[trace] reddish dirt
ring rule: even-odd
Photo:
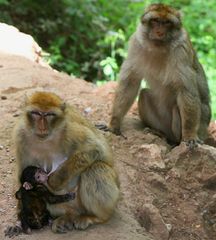
[[[148,129],[143,127],[138,117],[136,102],[124,120],[123,132],[127,139],[115,136],[109,133],[104,133],[113,148],[116,166],[120,175],[121,187],[121,198],[115,213],[108,223],[91,227],[84,231],[74,231],[61,235],[52,233],[49,227],[36,231],[29,235],[20,234],[14,239],[28,239],[33,240],[40,239],[86,239],[91,240],[96,239],[117,240],[167,240],[216,240],[216,175],[216,148],[207,145],[203,145],[191,151],[183,144],[174,148],[168,145],[165,140],[155,135]],[[16,191],[16,182],[15,178],[16,160],[11,134],[20,112],[20,107],[25,96],[39,90],[55,92],[68,102],[74,105],[83,114],[94,123],[109,123],[110,111],[116,83],[111,82],[101,87],[96,87],[95,85],[59,72],[35,62],[35,52],[26,59],[25,54],[11,55],[0,51],[0,127],[0,174],[1,178],[0,185],[0,215],[1,219],[0,234],[0,239],[4,239],[4,229],[15,222],[16,216],[14,192]],[[216,132],[216,123],[212,122],[210,128],[210,134],[209,143],[215,146]]]

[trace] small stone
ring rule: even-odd
[[[170,224],[165,224],[167,228],[167,229],[170,233],[172,229],[172,225]]]
[[[161,215],[159,211],[154,205],[150,204],[144,204],[143,207],[139,208],[137,212],[137,214],[138,222],[139,222],[141,226],[145,228],[147,232],[149,232],[157,239],[169,240],[169,235],[170,233],[168,229],[167,224],[165,224]]]
[[[4,149],[3,145],[0,145],[0,150],[3,150]]]
[[[216,224],[213,224],[212,228],[215,233],[216,231]]]
[[[21,114],[18,113],[15,113],[14,112],[13,117],[17,117]]]
[[[0,209],[0,213],[5,213],[5,210],[1,208]]]
[[[88,114],[92,111],[91,107],[88,107],[84,109],[84,113],[87,114]]]
[[[9,164],[10,163],[14,162],[15,158],[14,157],[10,157],[12,158],[9,160]]]
[[[3,100],[6,100],[8,98],[5,96],[1,96],[2,101]]]

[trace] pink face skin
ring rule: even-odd
[[[48,174],[44,171],[42,169],[38,169],[36,173],[35,174],[35,179],[37,183],[46,183],[48,179]]]

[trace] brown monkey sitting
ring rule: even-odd
[[[20,181],[22,185],[19,190],[15,194],[16,198],[20,201],[20,205],[21,209],[18,217],[21,223],[21,227],[19,226],[15,226],[16,229],[8,228],[5,233],[6,236],[12,236],[14,231],[18,233],[23,231],[25,233],[30,233],[32,229],[39,229],[48,224],[48,223],[51,218],[46,206],[47,203],[53,204],[58,203],[66,202],[75,198],[75,193],[73,192],[67,194],[61,195],[55,195],[50,192],[49,191],[46,186],[48,178],[48,174],[40,168],[33,166],[29,166],[24,169],[21,176]]]
[[[144,78],[147,82],[150,88],[141,90],[139,97],[138,106],[140,117],[144,124],[149,127],[163,133],[170,142],[179,144],[182,141],[186,141],[191,148],[195,146],[207,137],[207,129],[211,116],[209,90],[205,74],[193,48],[189,37],[182,25],[180,13],[172,7],[162,4],[151,4],[145,11],[135,33],[131,37],[129,44],[128,56],[121,67],[120,76],[120,81],[115,96],[110,124],[110,130],[117,134],[121,133],[120,129],[123,118],[131,106],[138,93],[141,81]]]
[[[115,170],[112,151],[104,136],[93,125],[71,106],[63,101],[60,97],[53,93],[49,92],[36,92],[30,96],[26,100],[14,132],[16,147],[16,154],[19,176],[26,167],[31,165],[40,167],[48,172],[52,172],[49,176],[47,186],[50,191],[55,194],[64,194],[72,191],[77,185],[77,197],[72,201],[55,204],[47,204],[48,210],[53,218],[55,218],[52,224],[52,231],[60,233],[65,232],[74,228],[79,229],[85,229],[90,225],[107,221],[112,215],[119,199],[119,185],[118,176]],[[18,214],[21,209],[18,205]]]

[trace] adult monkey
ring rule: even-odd
[[[143,15],[135,33],[131,36],[129,47],[128,56],[121,67],[120,80],[114,100],[110,125],[110,130],[116,134],[121,134],[120,127],[124,116],[129,109],[138,93],[141,81],[144,77],[151,89],[142,89],[139,96],[138,106],[141,119],[145,125],[162,132],[170,142],[178,143],[185,140],[191,149],[207,137],[207,129],[211,116],[209,91],[205,74],[201,65],[198,60],[189,38],[186,32],[182,26],[181,18],[179,12],[172,7],[162,4],[152,4],[146,10]]]
[[[103,135],[72,107],[65,103],[55,94],[48,92],[36,92],[26,100],[22,114],[15,130],[15,139],[17,151],[17,159],[19,175],[27,166],[31,165],[40,167],[51,173],[48,180],[48,188],[55,194],[64,194],[73,191],[74,187],[78,187],[76,199],[71,201],[57,204],[48,205],[48,209],[53,217],[56,217],[52,225],[53,232],[64,232],[73,228],[80,229],[86,229],[90,224],[106,222],[112,214],[119,198],[119,189],[118,176],[114,169],[112,152]],[[13,235],[15,228],[7,230],[6,235]]]

